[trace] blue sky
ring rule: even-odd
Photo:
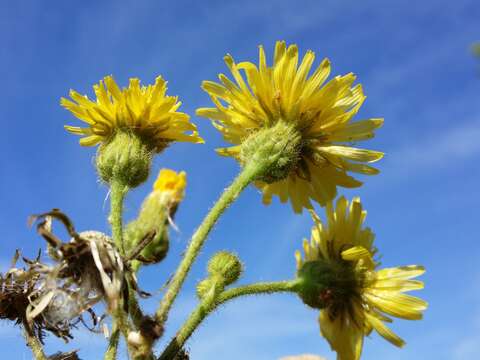
[[[239,170],[235,161],[218,157],[213,150],[224,143],[208,122],[194,115],[195,108],[211,104],[200,88],[200,82],[226,70],[221,57],[229,51],[237,61],[257,59],[257,45],[263,44],[271,56],[276,39],[298,44],[302,52],[312,48],[319,58],[330,57],[334,74],[356,73],[368,98],[357,118],[385,117],[385,125],[367,147],[386,151],[379,176],[367,178],[362,189],[340,192],[348,196],[360,195],[368,213],[367,224],[375,230],[384,266],[424,264],[426,289],[419,294],[431,304],[423,321],[395,321],[392,328],[408,342],[406,348],[398,350],[375,335],[366,340],[363,359],[411,359],[464,360],[480,358],[480,231],[478,225],[480,193],[478,189],[480,170],[476,162],[480,154],[480,64],[469,52],[469,45],[480,38],[480,4],[475,0],[405,2],[401,1],[283,0],[245,1],[118,1],[48,2],[16,0],[0,2],[0,66],[3,84],[0,88],[0,117],[3,127],[0,136],[0,263],[5,267],[17,246],[29,257],[45,244],[26,224],[27,215],[58,207],[70,215],[79,230],[107,230],[107,188],[98,182],[93,167],[94,150],[79,147],[77,138],[64,132],[63,125],[77,121],[58,105],[70,88],[92,95],[91,85],[110,73],[124,86],[130,76],[140,77],[144,83],[152,82],[159,73],[169,81],[169,94],[181,96],[183,111],[189,113],[206,141],[205,145],[176,144],[154,160],[154,173],[162,167],[188,171],[187,197],[175,218],[180,231],[171,235],[171,254],[163,264],[141,272],[141,287],[156,294],[145,305],[152,311],[160,297],[159,289],[171,273],[196,226],[222,190]],[[193,359],[275,359],[289,354],[314,353],[330,359],[336,358],[319,334],[315,311],[306,308],[292,295],[240,299],[226,306],[208,320],[188,343]],[[294,215],[288,205],[262,206],[257,189],[249,188],[216,226],[171,315],[165,340],[172,336],[194,306],[194,284],[203,277],[206,260],[219,249],[235,250],[247,266],[242,283],[290,278],[295,268],[293,253],[310,233],[311,221],[308,215]],[[65,345],[49,336],[47,351],[81,348],[81,359],[99,359],[105,347],[102,337],[78,330],[77,340]],[[31,354],[22,341],[20,329],[0,323],[0,344],[4,358],[31,359]],[[151,186],[153,179],[129,195],[126,204],[126,219],[132,219]]]

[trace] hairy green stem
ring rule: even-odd
[[[128,296],[129,305],[128,306],[130,315],[134,326],[138,329],[140,327],[142,320],[144,316],[142,309],[141,309],[137,299],[136,296],[135,292],[132,288],[129,281]]]
[[[229,289],[221,293],[217,299],[216,303],[219,305],[224,303],[232,299],[242,296],[260,294],[269,294],[283,292],[296,292],[301,284],[302,280],[300,279],[296,279],[292,280],[273,282],[266,282],[256,283],[252,284]]]
[[[249,163],[242,171],[233,182],[223,193],[203,221],[193,236],[187,248],[183,258],[166,292],[156,313],[156,320],[163,324],[167,321],[168,314],[189,271],[208,235],[219,218],[229,205],[236,200],[241,192],[265,167],[255,163]]]
[[[115,360],[117,356],[118,346],[119,343],[120,331],[117,325],[117,321],[116,323],[115,321],[112,327],[112,333],[110,337],[109,344],[109,345],[106,352],[104,356],[104,360]]]
[[[111,193],[111,204],[110,221],[112,229],[112,234],[113,240],[117,248],[123,257],[125,255],[125,248],[123,240],[123,203],[125,195],[128,191],[128,187],[120,181],[113,179],[110,185]]]
[[[223,292],[213,301],[208,301],[200,303],[180,329],[159,358],[159,360],[173,360],[189,338],[207,316],[220,305],[232,299],[242,296],[260,294],[269,294],[281,292],[296,292],[300,284],[300,280],[296,279],[295,280],[274,282],[257,283],[230,289]]]
[[[119,341],[120,333],[124,335],[125,340],[127,340],[130,329],[127,315],[123,309],[123,301],[120,301],[117,309],[111,314],[113,319],[112,334],[110,338],[109,345],[104,358],[106,360],[115,360],[117,356]],[[129,354],[131,350],[127,343]]]
[[[123,240],[123,204],[128,188],[124,183],[116,179],[112,179],[110,184],[111,194],[111,210],[109,219],[111,224],[113,241],[116,247],[122,256],[125,256],[125,248]],[[123,301],[120,301],[118,308],[111,313],[114,323],[112,330],[112,336],[105,358],[114,360],[117,355],[120,332],[124,335],[125,339],[127,339],[129,329],[128,328],[128,319],[123,309]]]
[[[35,359],[38,360],[47,360],[47,356],[45,354],[43,350],[42,345],[38,339],[31,333],[25,327],[24,331],[24,335],[28,345],[30,347]]]

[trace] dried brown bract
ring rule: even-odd
[[[80,359],[77,354],[77,350],[66,353],[58,352],[48,357],[48,360],[80,360]]]
[[[11,268],[4,274],[0,274],[0,319],[7,319],[19,324],[24,325],[25,330],[37,337],[42,342],[45,330],[49,331],[55,335],[67,341],[72,338],[70,331],[70,326],[67,326],[63,323],[52,323],[44,316],[40,316],[30,319],[28,314],[32,304],[38,301],[42,296],[40,289],[45,280],[45,275],[50,268],[46,265],[40,262],[40,255],[34,260],[23,259],[27,266],[23,268],[17,268],[16,264],[20,254],[18,249],[12,261]]]

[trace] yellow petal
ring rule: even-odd
[[[371,259],[371,252],[362,246],[354,246],[346,250],[344,250],[341,254],[342,259],[349,261],[356,261],[360,259]]]
[[[217,83],[210,81],[203,81],[201,87],[201,88],[209,94],[215,96],[225,99],[229,97],[228,94],[227,89],[223,86]]]
[[[327,311],[323,310],[320,312],[319,321],[321,333],[328,341],[332,349],[337,352],[337,360],[359,360],[362,350],[364,334],[362,329],[359,329],[351,320],[348,316],[341,317],[339,316],[333,320],[329,318]]]
[[[366,314],[365,312],[367,322],[369,322],[374,329],[383,337],[388,341],[396,346],[401,347],[405,346],[405,342],[388,328],[382,321],[367,312]]]
[[[115,100],[119,101],[123,97],[122,93],[120,89],[116,83],[113,77],[114,76],[106,76],[104,79],[104,81],[106,85],[108,90],[112,95]]]
[[[95,135],[91,135],[80,139],[79,141],[80,145],[85,146],[93,146],[99,143],[103,140],[103,137]]]
[[[377,280],[369,287],[373,293],[385,291],[392,292],[390,291],[405,292],[415,290],[419,290],[424,288],[424,284],[422,281],[414,280],[396,280],[385,279],[381,280]]]
[[[349,171],[366,175],[375,175],[381,172],[377,169],[371,166],[365,164],[357,163],[352,163],[345,161],[344,161],[342,165],[343,168],[347,171]]]
[[[232,146],[234,147],[224,148],[220,148],[216,149],[216,151],[219,155],[224,156],[238,158],[240,154],[241,146]]]
[[[91,134],[91,130],[88,128],[82,128],[73,126],[65,125],[64,124],[64,128],[68,131],[74,134],[79,135],[86,135]]]
[[[385,155],[381,152],[344,146],[338,146],[332,145],[330,146],[323,146],[316,148],[320,152],[325,152],[325,153],[344,157],[355,161],[364,162],[374,162],[379,160]]]
[[[274,66],[276,66],[280,60],[281,59],[283,58],[286,50],[286,45],[285,41],[277,41],[275,46],[274,57]]]
[[[406,294],[398,293],[394,291],[390,292],[383,292],[367,291],[364,295],[368,300],[373,305],[381,311],[393,316],[410,320],[418,320],[422,318],[422,313],[427,307],[427,303],[423,300]]]
[[[413,278],[421,275],[425,272],[425,268],[423,266],[415,265],[410,265],[408,266],[397,267],[389,268],[385,268],[377,271],[376,273],[378,279],[393,279],[404,280]]]
[[[370,119],[368,120],[357,121],[346,125],[340,128],[333,130],[329,136],[330,141],[339,142],[348,142],[369,139],[374,137],[374,130],[382,126],[383,124],[383,119]]]

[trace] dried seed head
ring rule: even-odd
[[[40,220],[37,228],[39,232],[47,241],[51,248],[50,254],[54,254],[55,265],[50,266],[35,264],[36,273],[40,274],[36,282],[33,293],[29,296],[29,303],[25,313],[28,323],[43,320],[48,326],[69,328],[82,314],[102,299],[106,301],[109,311],[117,308],[122,295],[124,281],[123,260],[112,244],[110,238],[103,233],[92,231],[77,233],[68,217],[57,209],[50,212],[39,215],[34,218]],[[65,226],[71,237],[70,242],[63,242],[53,234],[51,223],[48,218],[60,220]]]

